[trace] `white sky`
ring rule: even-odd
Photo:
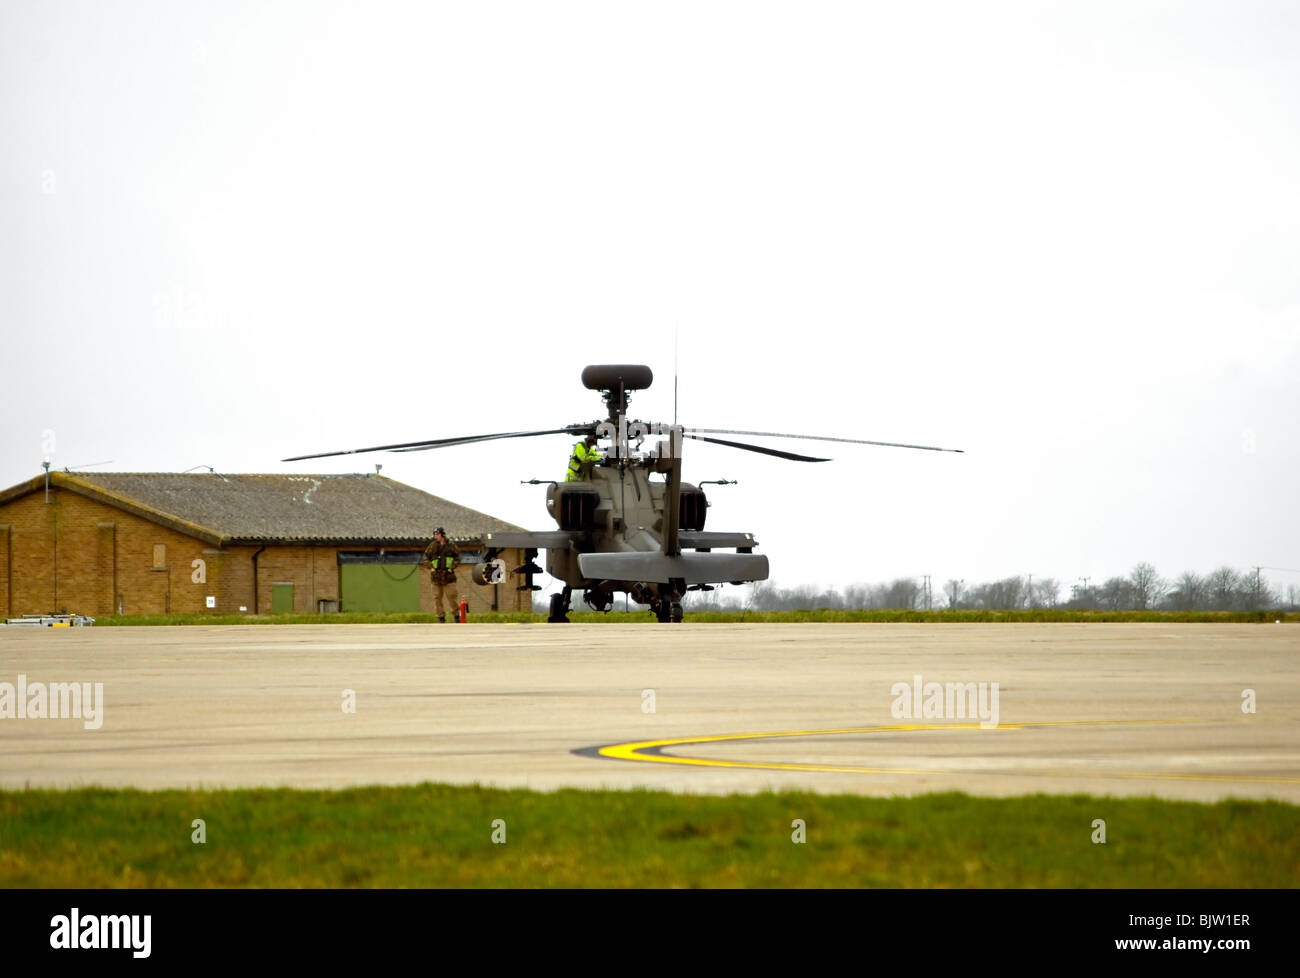
[[[0,1],[0,486],[35,476],[51,433],[56,468],[113,459],[108,471],[366,471],[381,461],[384,474],[534,529],[548,529],[542,490],[517,480],[561,475],[570,445],[563,436],[424,453],[281,465],[287,454],[596,419],[603,405],[578,382],[585,363],[648,362],[658,382],[633,400],[634,417],[671,419],[674,327],[680,335],[680,419],[689,425],[804,432],[964,447],[965,456],[826,445],[832,464],[801,465],[688,442],[686,479],[739,478],[740,486],[713,489],[709,528],[755,531],[779,584],[842,584],[911,574],[979,581],[1015,574],[1102,579],[1149,559],[1166,575],[1220,565],[1300,567],[1300,276],[1300,13],[1295,3],[355,3],[33,2]]]

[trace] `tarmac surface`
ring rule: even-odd
[[[687,624],[380,625],[43,628],[0,627],[0,787],[130,786],[148,788],[283,786],[322,788],[431,781],[542,789],[643,787],[704,793],[788,790],[887,795],[959,790],[976,794],[1081,793],[1207,800],[1244,796],[1300,802],[1300,629],[1293,625],[1097,624]],[[31,697],[33,684],[103,683],[101,727],[87,730],[85,719],[16,718],[20,673]],[[948,683],[975,685],[948,697]],[[6,709],[4,683],[16,687]],[[351,690],[356,712],[344,711]]]

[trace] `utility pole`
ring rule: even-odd
[[[1085,576],[1080,578],[1084,585],[1083,592],[1083,599],[1086,603],[1088,600],[1088,594],[1090,577]]]
[[[1027,598],[1027,608],[1033,608],[1033,602],[1032,573],[1026,576],[1028,577]]]

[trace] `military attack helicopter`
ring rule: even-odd
[[[524,550],[526,563],[510,572],[523,579],[518,590],[540,591],[533,579],[542,569],[534,562],[540,550],[547,551],[547,573],[565,585],[550,601],[548,622],[566,622],[574,590],[582,590],[585,603],[597,611],[608,611],[616,594],[625,593],[636,603],[651,606],[660,622],[683,621],[682,597],[690,590],[708,591],[722,583],[739,584],[768,579],[768,557],[753,552],[757,542],[751,533],[704,530],[709,501],[700,486],[681,481],[681,444],[687,438],[799,462],[825,462],[831,460],[710,436],[719,434],[802,439],[950,452],[958,449],[810,435],[697,428],[626,420],[631,392],[649,388],[654,376],[646,365],[589,365],[581,372],[584,387],[602,393],[609,413],[607,419],[542,430],[454,437],[292,457],[284,462],[380,451],[413,452],[495,440],[551,435],[592,436],[605,446],[575,481],[524,480],[530,484],[547,484],[547,509],[559,528],[554,531],[483,533],[487,553],[471,574],[476,584],[502,583],[506,572],[499,555],[508,548]]]

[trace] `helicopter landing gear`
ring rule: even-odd
[[[598,589],[586,589],[584,592],[584,602],[596,611],[604,613],[608,611],[612,602],[611,596],[607,593]]]
[[[663,599],[656,604],[654,609],[657,619],[660,623],[679,623],[683,621],[684,615],[682,606],[680,602]]]
[[[568,623],[567,613],[569,612],[572,589],[566,586],[561,593],[551,595],[548,619],[548,623]]]

